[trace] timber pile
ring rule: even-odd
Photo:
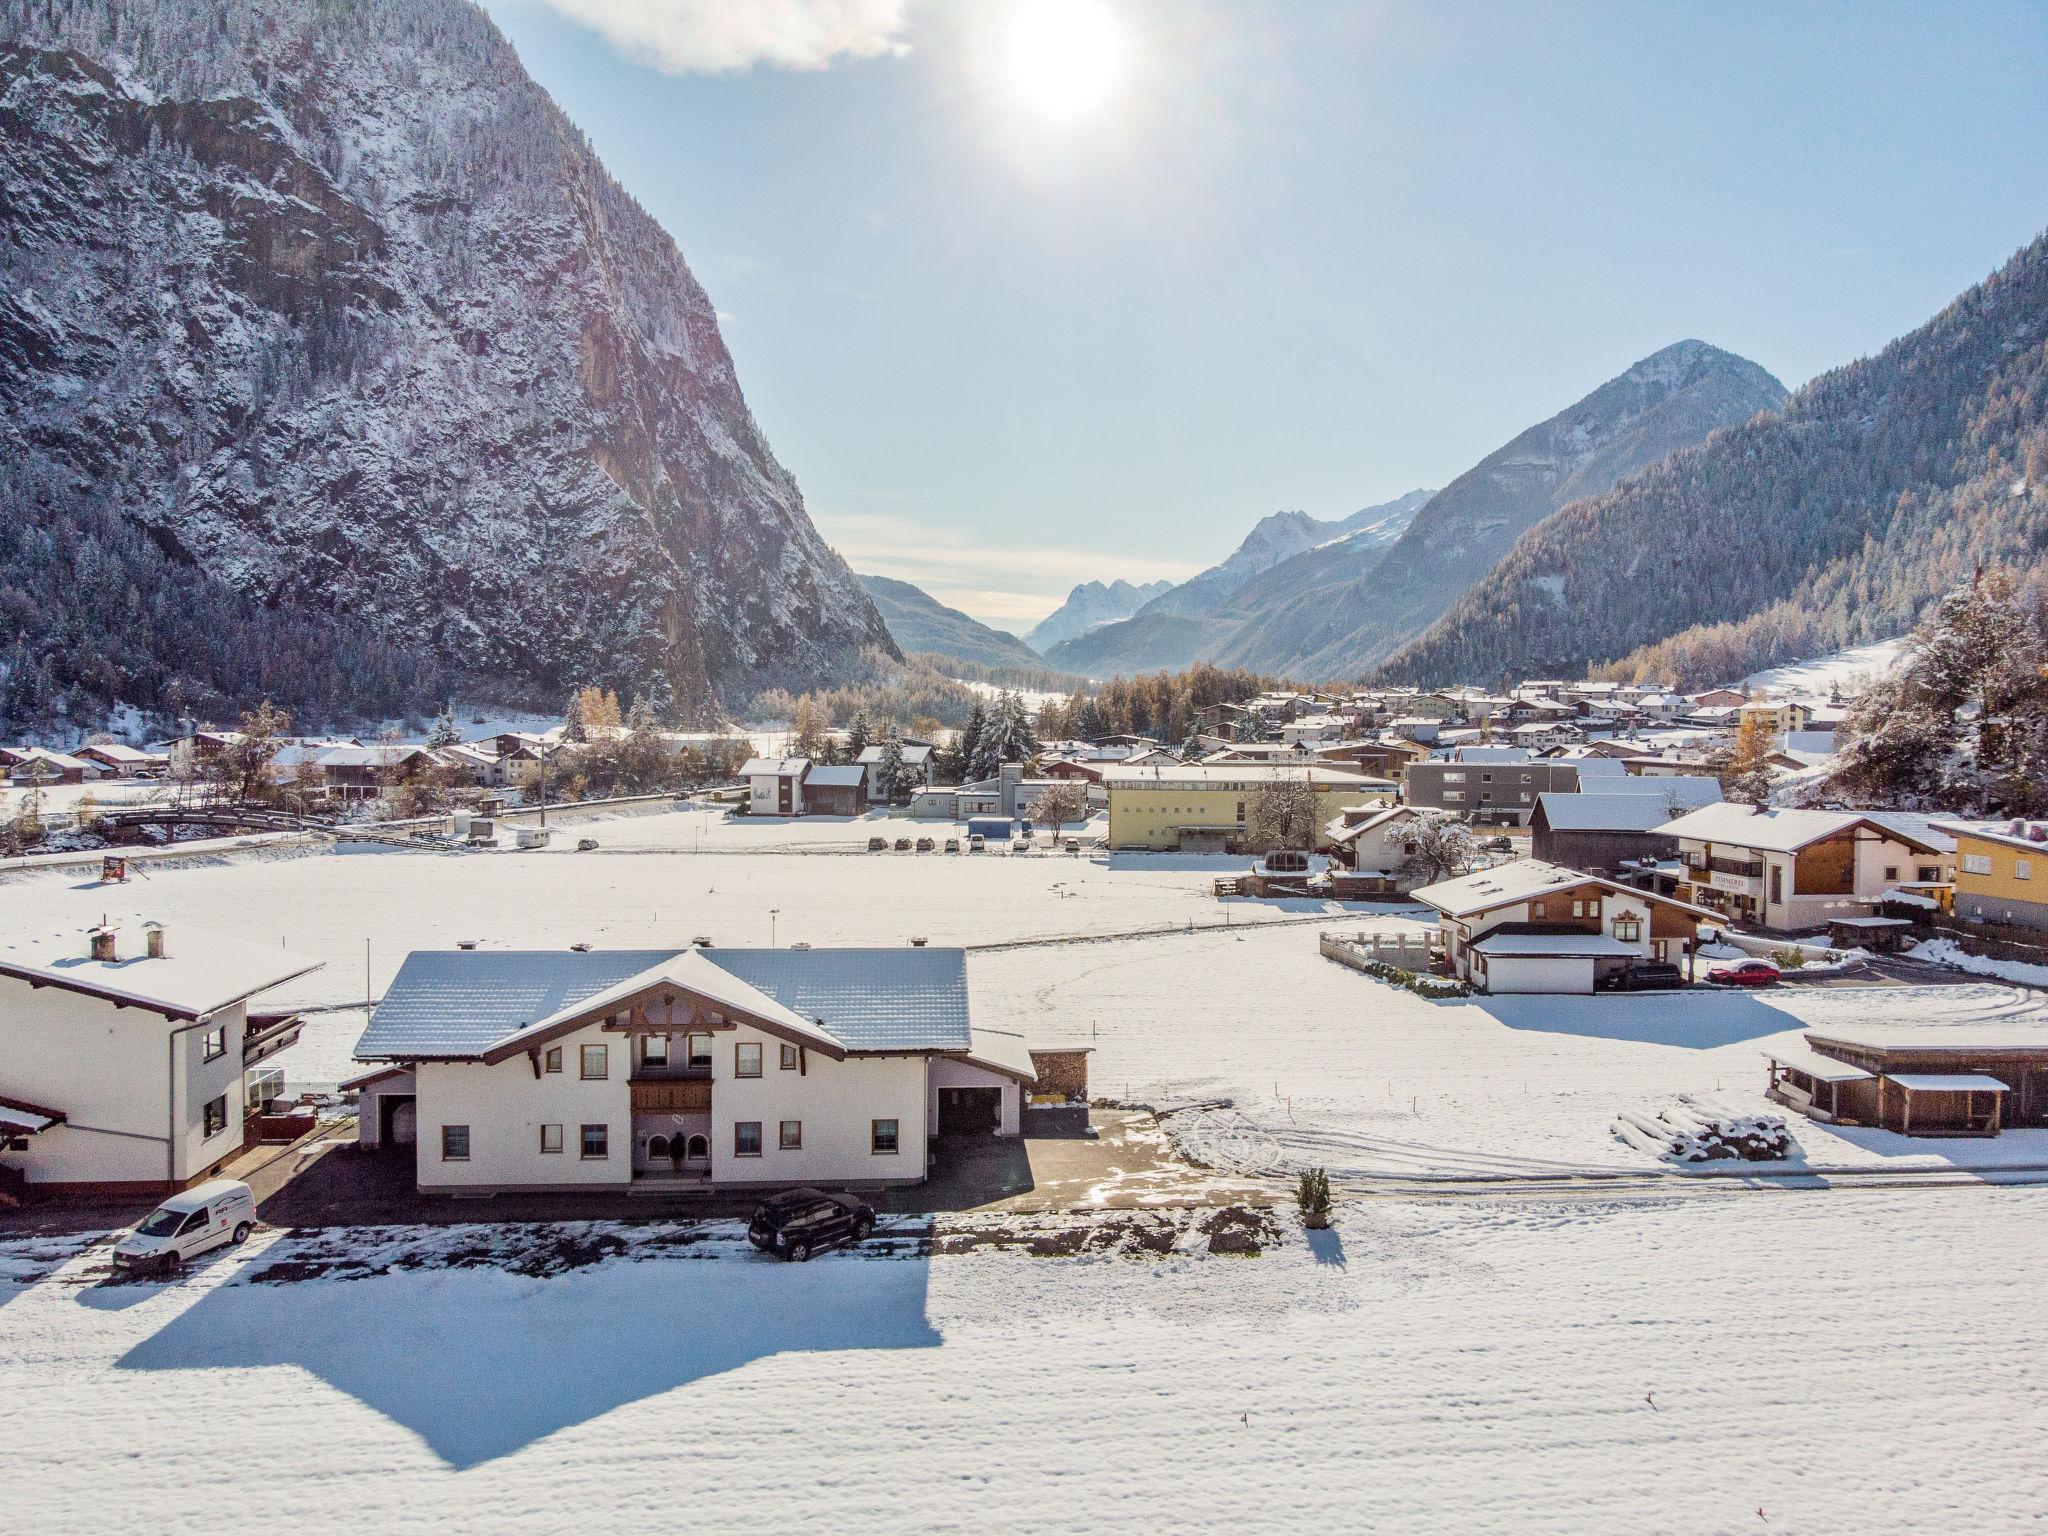
[[[1700,1096],[1681,1095],[1678,1103],[1648,1115],[1626,1110],[1618,1112],[1611,1129],[1618,1139],[1637,1150],[1663,1160],[1686,1163],[1720,1160],[1775,1161],[1785,1159],[1793,1145],[1783,1117],[1770,1114],[1741,1114]]]

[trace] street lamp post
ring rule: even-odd
[[[771,948],[776,947],[776,922],[780,909],[770,909],[771,931]]]

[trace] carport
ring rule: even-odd
[[[415,1143],[416,1085],[412,1070],[391,1066],[344,1082],[339,1088],[357,1093],[358,1145],[367,1151],[383,1147],[410,1147]]]
[[[1022,1091],[1036,1080],[1036,1072],[1023,1035],[977,1027],[971,1031],[971,1049],[966,1053],[936,1057],[931,1061],[929,1121],[935,1136],[1015,1136],[1020,1134]]]
[[[1473,943],[1471,949],[1478,962],[1474,979],[1490,994],[1525,993],[1592,994],[1597,972],[1639,957],[1637,951],[1609,936],[1584,932],[1545,934],[1495,932]]]

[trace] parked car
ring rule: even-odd
[[[1081,850],[1081,845],[1079,839],[1075,837],[1069,837],[1064,840],[1064,850],[1070,854],[1078,854]]]
[[[958,837],[949,837],[945,842],[944,851],[949,854],[958,854],[961,850],[961,843]]]
[[[1514,848],[1514,842],[1509,836],[1501,835],[1483,841],[1480,846],[1483,850],[1493,852],[1512,852]]]
[[[881,836],[870,836],[867,846],[869,851],[886,851],[889,846],[888,840]]]
[[[1742,961],[1715,965],[1708,970],[1708,980],[1712,983],[1730,986],[1774,986],[1781,978],[1780,968],[1766,959],[1750,958]]]
[[[116,1271],[151,1272],[174,1270],[191,1258],[220,1246],[243,1243],[249,1235],[257,1218],[251,1187],[238,1180],[216,1179],[171,1196],[114,1247],[113,1262]]]
[[[894,847],[895,851],[910,851],[912,847],[912,840],[906,836],[895,839]]]
[[[748,1230],[748,1239],[755,1247],[790,1262],[805,1262],[817,1251],[842,1242],[859,1243],[873,1231],[875,1216],[872,1206],[856,1197],[805,1187],[773,1196],[755,1208]]]
[[[1676,964],[1657,961],[1639,961],[1601,977],[1600,985],[1610,990],[1631,991],[1677,989],[1684,985],[1683,973]]]
[[[969,853],[977,853],[985,851],[986,841],[982,834],[976,833],[970,833],[967,839],[967,849]]]
[[[923,837],[916,840],[916,852],[933,852],[936,846],[934,839],[927,837]]]
[[[1023,837],[1018,837],[1013,839],[1010,846],[1012,852],[1020,853],[1030,851],[1032,847],[1030,839]]]

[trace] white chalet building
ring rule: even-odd
[[[183,925],[137,923],[0,938],[0,1191],[120,1197],[178,1190],[205,1179],[243,1150],[246,1069],[297,1040],[301,1021],[293,1014],[250,1016],[249,999],[322,964],[282,950]]]
[[[923,1181],[929,1136],[942,1132],[1018,1135],[1022,1089],[1036,1078],[1024,1038],[971,1025],[963,951],[956,949],[691,949],[615,951],[414,951],[377,1006],[354,1054],[392,1070],[376,1087],[377,1109],[364,1120],[365,1140],[414,1141],[418,1188],[443,1193],[586,1187],[617,1191],[639,1181],[677,1181],[715,1187],[817,1183],[879,1186]]]

